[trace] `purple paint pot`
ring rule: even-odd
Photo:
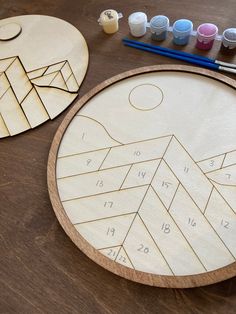
[[[197,29],[197,38],[196,47],[202,50],[210,50],[212,47],[215,39],[218,33],[218,29],[216,25],[209,23],[203,23],[205,24],[201,24]]]

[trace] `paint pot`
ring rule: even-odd
[[[152,39],[157,41],[161,41],[165,40],[167,36],[167,32],[169,27],[169,18],[163,15],[157,15],[152,18],[150,22],[150,29],[152,34],[151,37]]]
[[[100,18],[98,20],[99,24],[103,27],[103,31],[108,34],[112,34],[118,31],[119,27],[119,22],[118,24],[119,19],[123,17],[122,13],[118,13],[118,12],[112,9],[109,9],[104,11],[100,14]]]
[[[146,31],[147,23],[147,16],[145,13],[141,12],[134,12],[129,16],[128,21],[129,26],[131,35],[135,37],[140,37],[144,35],[145,35]]]
[[[201,24],[197,29],[197,38],[196,47],[203,50],[208,50],[212,48],[214,41],[218,33],[218,29],[216,25],[215,24],[207,23],[203,23],[205,24]]]
[[[184,45],[188,44],[192,30],[193,30],[193,23],[189,20],[185,19],[176,20],[173,26],[173,42],[177,45]]]
[[[235,52],[236,50],[236,28],[229,28],[224,31],[222,35],[222,41],[221,50],[223,50],[225,52],[231,52],[231,51]]]

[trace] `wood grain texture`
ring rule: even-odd
[[[236,305],[236,278],[210,286],[185,290],[155,288],[134,283],[119,277],[105,270],[86,257],[71,241],[66,235],[59,224],[52,209],[47,191],[46,174],[48,153],[54,135],[66,112],[56,119],[40,127],[19,136],[5,139],[0,141],[0,218],[0,313],[7,313],[182,313],[234,313]],[[79,28],[88,43],[90,52],[90,64],[86,78],[80,90],[81,96],[102,81],[120,73],[137,67],[158,64],[183,64],[175,61],[121,46],[120,39],[128,34],[126,19],[132,11],[146,11],[149,17],[159,13],[169,15],[171,22],[183,16],[183,7],[186,18],[192,19],[195,25],[208,21],[218,24],[221,33],[226,28],[234,25],[236,5],[235,1],[229,0],[223,2],[211,0],[205,3],[184,0],[178,1],[150,1],[146,2],[142,0],[121,2],[75,1],[69,0],[47,1],[8,0],[10,1],[0,1],[0,18],[25,14],[43,14],[52,15],[66,20]],[[112,36],[104,34],[98,26],[97,20],[101,11],[111,7],[123,13],[125,17],[120,23],[120,31]],[[225,56],[218,52],[218,42],[208,55],[224,61],[236,62],[235,56]],[[193,42],[184,51],[196,52]],[[173,48],[169,40],[164,45]]]
[[[175,265],[175,261],[171,264],[166,265],[166,268],[163,266],[159,271],[156,270],[161,263],[167,264],[160,257],[157,257],[158,252],[156,251],[155,244],[150,240],[148,245],[150,249],[150,251],[157,252],[150,256],[146,255],[142,261],[142,255],[138,255],[140,253],[134,252],[132,253],[133,258],[139,263],[137,265],[138,268],[135,268],[135,270],[121,266],[117,261],[115,262],[101,254],[98,249],[106,247],[112,247],[120,245],[119,239],[116,240],[117,242],[109,245],[110,242],[106,242],[107,235],[103,236],[102,232],[104,228],[107,228],[108,225],[110,229],[112,225],[112,222],[107,225],[107,220],[99,220],[99,225],[91,226],[89,228],[83,227],[84,225],[76,226],[76,229],[70,216],[66,210],[67,208],[66,205],[68,201],[80,199],[80,196],[84,199],[85,196],[91,196],[101,192],[101,188],[98,188],[97,185],[94,188],[92,183],[94,179],[91,178],[91,173],[90,174],[89,184],[86,185],[86,175],[58,178],[61,170],[67,168],[68,171],[68,165],[58,166],[58,161],[68,156],[72,156],[68,149],[74,149],[77,143],[78,147],[72,152],[77,153],[82,151],[84,156],[85,149],[94,151],[96,148],[99,148],[98,138],[94,139],[94,136],[92,132],[91,135],[82,132],[86,132],[89,133],[89,127],[86,128],[86,122],[85,125],[79,126],[79,123],[76,123],[76,136],[74,137],[71,129],[75,118],[82,118],[80,124],[82,124],[83,118],[86,118],[86,109],[88,109],[87,114],[89,114],[89,106],[91,108],[89,104],[86,106],[90,99],[95,102],[94,109],[90,109],[90,114],[95,115],[95,119],[98,119],[96,114],[98,114],[97,106],[105,104],[107,100],[107,112],[113,124],[116,122],[112,120],[112,115],[109,115],[109,106],[110,99],[113,97],[116,98],[116,93],[119,94],[119,102],[125,102],[124,84],[130,84],[130,78],[133,77],[133,81],[131,86],[138,84],[137,81],[140,82],[140,77],[139,74],[150,74],[150,77],[146,77],[143,79],[144,82],[153,82],[154,78],[151,76],[152,73],[155,73],[155,78],[158,78],[157,82],[160,85],[166,90],[166,97],[168,97],[168,91],[165,89],[165,83],[161,84],[161,74],[166,74],[170,82],[176,74],[178,78],[175,83],[172,83],[173,85],[178,86],[178,93],[184,94],[185,90],[180,88],[182,84],[187,86],[187,75],[193,74],[202,74],[202,76],[195,77],[195,82],[191,76],[192,79],[191,84],[194,82],[194,86],[196,90],[199,83],[198,79],[203,80],[204,76],[214,79],[219,82],[225,83],[217,87],[223,90],[226,88],[225,84],[230,85],[234,90],[236,86],[235,81],[220,74],[205,69],[198,69],[188,66],[168,65],[169,66],[159,65],[159,66],[151,66],[134,69],[118,75],[103,82],[89,92],[77,102],[68,113],[57,131],[52,144],[48,160],[48,187],[54,210],[58,218],[58,219],[66,232],[72,240],[86,255],[105,268],[121,276],[139,282],[160,287],[175,287],[176,288],[196,287],[196,286],[207,285],[235,276],[236,268],[235,259],[230,256],[230,264],[226,267],[220,267],[216,270],[204,272],[208,268],[202,269],[199,272],[202,272],[202,274],[190,273],[190,276],[183,276],[184,274],[182,273],[182,276],[179,276],[175,273],[176,276],[172,276],[174,274],[172,266]],[[229,252],[225,251],[213,251],[210,253],[211,249],[216,249],[218,245],[222,245],[221,241],[218,242],[217,238],[211,242],[210,237],[211,232],[208,232],[208,225],[206,224],[201,233],[205,234],[203,235],[204,242],[201,243],[200,235],[193,246],[194,250],[196,243],[198,248],[195,250],[195,253],[202,251],[201,256],[204,250],[203,247],[209,245],[207,249],[209,256],[203,260],[204,260],[210,268],[210,261],[207,262],[207,259],[211,259],[213,257],[212,262],[216,262],[217,259],[222,258],[224,254],[228,256]],[[117,223],[117,227],[115,227],[119,236],[119,233],[127,233],[128,225],[132,226],[131,229],[133,230],[133,225],[136,225],[136,230],[140,229],[143,225],[142,222],[138,224],[139,219],[134,219],[141,217],[139,214],[133,218],[132,215],[122,217],[125,217],[124,226],[121,228],[119,228],[122,224]],[[99,177],[99,180],[102,180],[102,169],[109,169],[115,171],[115,165],[122,166],[122,159],[121,156],[123,155],[119,153],[118,156],[114,155],[113,158],[111,156],[110,159],[116,160],[116,163],[111,165],[109,163],[105,166],[107,158],[100,169],[100,178],[93,170],[92,176],[95,175],[95,183],[97,179],[96,178]],[[112,176],[112,184],[119,180],[119,175],[122,183],[122,174],[118,173],[124,170],[130,174],[129,164],[122,168],[116,168],[119,172],[113,173],[109,175]],[[147,127],[142,131],[143,138],[149,138],[143,134],[147,134],[148,130],[154,129],[154,134],[157,134],[157,127],[156,124],[159,124],[158,116],[156,116],[154,124],[152,124],[149,116],[149,127]],[[210,106],[209,100],[204,104],[204,97],[201,98],[201,95],[193,94],[198,105],[198,111],[201,103],[207,116],[207,108],[205,106]],[[125,132],[122,131],[119,126],[113,126],[114,127],[107,130],[105,127],[107,133],[106,133],[105,138],[111,134],[116,134],[116,137]],[[168,148],[170,148],[174,141],[172,137],[164,136],[164,138],[161,138],[167,146],[166,148],[163,148],[164,154],[168,156]],[[138,127],[141,124],[136,121],[138,117],[132,111],[132,118],[129,123],[134,125],[129,131],[129,133],[135,130],[138,132]],[[207,191],[208,184],[203,180],[202,172],[200,176],[202,178],[198,184],[201,185],[202,189],[201,193],[199,189],[197,199],[200,196],[198,195]],[[83,140],[80,140],[81,138],[80,134],[85,134],[88,143],[94,143],[95,146],[90,149],[86,148],[86,144],[83,144]],[[101,91],[106,90],[105,92],[109,93],[106,97],[103,96],[103,104],[98,99],[96,104],[96,95],[98,96]],[[179,110],[185,106],[183,99],[178,101],[174,104],[171,102],[173,107],[179,107]],[[208,87],[210,95],[212,94],[211,89],[216,87],[213,82],[205,81],[205,84],[209,84]],[[127,145],[120,146],[125,156],[131,156],[132,160],[136,159],[133,157],[133,153],[130,155],[124,150]],[[145,243],[145,240],[141,238],[145,235],[145,227],[144,230],[142,228],[139,233],[141,236],[140,239],[136,241],[144,241],[142,243]],[[77,214],[77,223],[80,220],[79,205],[76,204],[75,207]],[[115,110],[116,106],[124,106],[122,107],[125,113],[126,107],[124,104],[118,103],[114,100],[115,105],[113,109]],[[150,260],[150,268],[146,268],[147,270],[146,272],[143,272],[145,268],[146,259]],[[186,75],[186,81],[181,83],[181,76],[178,76],[178,74],[182,75],[184,71]],[[127,140],[131,134],[126,134],[123,136],[122,142],[130,142]],[[190,217],[191,215],[194,215],[194,211],[190,214],[192,205],[190,203],[187,206]],[[182,152],[178,150],[178,154],[182,156],[177,163],[179,165],[184,157]],[[111,187],[111,183],[109,181],[107,184],[109,186],[108,191],[116,190],[115,187]],[[190,185],[194,185],[194,175],[191,178],[189,182]],[[194,231],[189,240],[191,242],[196,237]],[[130,247],[135,247],[138,243],[136,243],[134,238]],[[128,233],[126,234],[125,239],[132,237],[128,228]],[[148,194],[150,196],[150,190],[146,189],[146,193],[144,194],[144,199]],[[190,267],[191,261],[185,262],[190,264],[185,266],[185,271]],[[104,136],[100,134],[100,136],[97,129],[96,136],[101,137],[100,142]],[[157,237],[157,245],[160,249],[160,238]],[[119,120],[120,117],[118,112],[116,113],[115,120]],[[158,228],[158,220],[155,221],[154,217],[151,220],[154,220],[156,228]],[[161,145],[159,142],[148,147],[148,151],[151,151],[151,146],[153,145]],[[161,251],[167,262],[168,258],[163,252],[163,246]],[[110,145],[116,146],[115,149],[120,147],[117,146],[118,142],[115,142]],[[104,116],[103,123],[110,123]],[[106,141],[102,142],[101,147],[106,147]],[[190,105],[186,99],[188,113]],[[152,264],[155,263],[155,259],[159,259],[155,267]],[[161,111],[158,111],[158,115],[160,115],[160,120],[162,120]],[[145,116],[141,119],[146,126]],[[209,195],[207,194],[207,197],[211,197],[212,191],[209,190]],[[67,128],[70,126],[70,133],[67,135]],[[188,132],[190,133],[195,129],[193,128],[189,128]],[[201,88],[198,90],[200,94],[204,93]],[[222,101],[219,101],[222,104],[226,96],[222,97]],[[82,187],[85,189],[84,195],[81,191]],[[210,113],[213,122],[214,121],[214,114],[213,115]],[[177,248],[177,259],[180,257],[178,256],[178,249],[180,250],[180,247]],[[217,135],[216,125],[214,124],[214,129]],[[82,113],[80,113],[80,109],[84,106]],[[106,186],[106,179],[104,178],[104,186]],[[131,206],[132,200],[129,200],[129,206]],[[185,221],[185,217],[182,217],[180,220]],[[166,107],[167,110],[168,105],[166,102],[164,106]],[[183,161],[185,165],[189,163],[187,161]],[[172,255],[176,248],[172,248]],[[94,120],[93,123],[98,123],[98,120]],[[180,129],[182,129],[182,123],[180,122]],[[219,147],[221,146],[220,140],[218,141]],[[132,162],[123,162],[124,164],[128,164]],[[141,209],[145,202],[143,199]],[[110,92],[108,92],[109,89],[106,90],[107,87],[110,87]],[[208,146],[208,150],[210,145],[209,142],[206,144]],[[69,184],[64,182],[69,179]],[[76,185],[76,182],[79,184],[81,182],[81,186]],[[92,201],[90,206],[97,201]],[[70,147],[70,141],[74,140]],[[193,168],[190,171],[193,174],[194,173]],[[106,209],[102,217],[106,215]],[[197,130],[202,128],[198,125]],[[143,148],[143,152],[145,156],[145,149]],[[87,211],[86,207],[83,208],[84,211]],[[205,94],[206,100],[209,97]],[[210,129],[210,122],[207,127]],[[210,136],[210,132],[207,133],[207,136]],[[152,236],[155,237],[155,233],[152,233]],[[165,247],[172,244],[165,244]],[[126,251],[129,256],[129,249]],[[117,88],[117,84],[119,82],[119,88]],[[195,136],[193,131],[192,138]],[[198,216],[196,218],[197,221],[200,217]],[[197,261],[193,262],[196,266]],[[128,109],[125,115],[128,115]],[[177,114],[174,114],[177,120]],[[187,131],[184,128],[183,133]],[[141,139],[138,136],[136,140]],[[203,139],[201,141],[204,147]],[[229,103],[229,95],[227,97]],[[112,155],[110,152],[110,155],[108,154],[108,157]],[[119,215],[119,219],[121,219],[121,215]],[[171,125],[171,120],[168,120]],[[102,192],[107,192],[107,190],[102,191]],[[179,208],[182,211],[184,208]],[[196,228],[200,227],[201,223]],[[153,208],[152,215],[153,215],[154,209]],[[175,71],[175,72],[169,72],[168,71]],[[78,145],[81,144],[82,148]],[[111,151],[115,151],[111,148],[111,151],[110,151],[111,152]],[[112,89],[114,94],[112,95]],[[161,154],[161,148],[159,154]],[[157,168],[160,168],[158,164]],[[113,169],[109,168],[113,166]],[[195,172],[195,175],[197,175],[197,172]],[[190,202],[187,199],[186,202]],[[93,218],[87,220],[93,220]],[[136,221],[133,223],[133,219]],[[233,240],[233,237],[231,233],[231,236]],[[122,242],[122,245],[126,243]],[[78,142],[75,144],[74,141]],[[173,113],[173,108],[171,109]],[[197,119],[197,114],[195,119]],[[127,179],[127,174],[125,178]],[[192,187],[192,192],[194,188]],[[204,207],[205,207],[205,202],[204,202]],[[155,112],[152,115],[155,115]],[[100,125],[100,128],[103,124]],[[195,134],[198,134],[198,131]],[[142,151],[142,148],[139,149]],[[73,154],[74,157],[76,154]],[[209,240],[211,243],[208,243]],[[64,140],[63,137],[65,135]],[[127,228],[125,226],[127,224]]]
[[[80,32],[70,24],[60,19],[43,15],[23,15],[0,20],[0,138],[15,135],[37,126],[45,122],[54,118],[69,106],[77,97],[80,85],[86,73],[88,62],[88,50],[86,42]]]

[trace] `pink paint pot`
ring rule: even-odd
[[[208,50],[212,48],[214,41],[218,33],[218,29],[216,25],[215,24],[207,23],[203,23],[205,24],[201,24],[197,29],[197,38],[196,47],[203,50]]]

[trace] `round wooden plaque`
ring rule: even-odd
[[[125,278],[145,284],[163,287],[182,288],[211,284],[232,277],[236,274],[236,104],[235,81],[220,74],[206,70],[186,66],[164,65],[136,69],[119,75],[100,84],[79,100],[66,116],[56,134],[50,150],[48,165],[48,184],[51,201],[58,220],[70,238],[89,258],[110,271]]]
[[[13,136],[38,126],[47,121],[56,117],[74,101],[78,94],[79,88],[86,73],[88,62],[88,50],[86,42],[81,33],[73,26],[67,22],[54,17],[38,15],[28,15],[26,16],[18,16],[0,20],[0,139],[9,136]]]

